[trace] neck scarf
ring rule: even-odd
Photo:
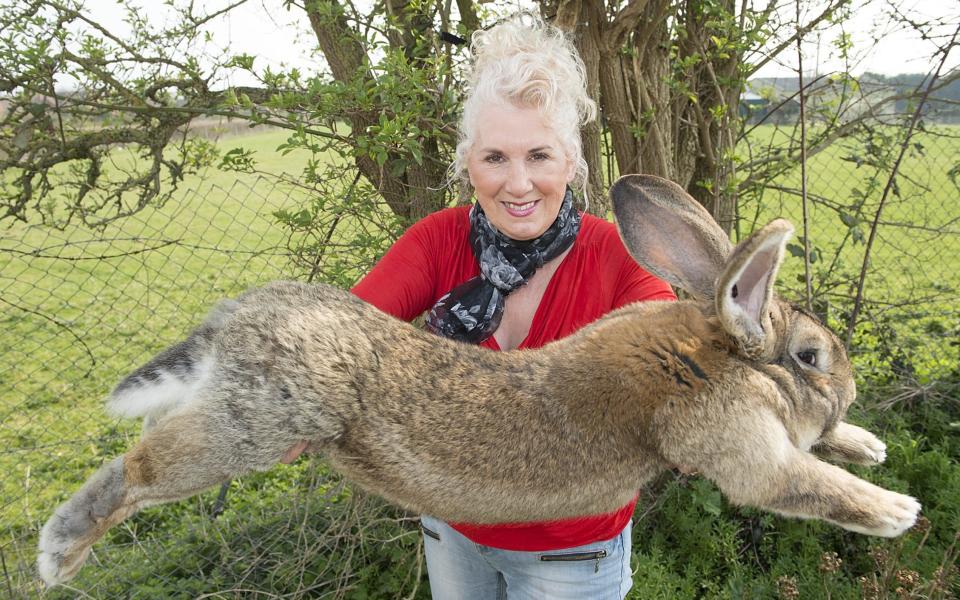
[[[568,187],[557,217],[550,227],[539,237],[532,240],[520,241],[509,238],[493,226],[477,202],[470,211],[470,242],[475,256],[479,262],[481,274],[455,287],[437,301],[426,318],[426,328],[440,336],[477,345],[491,336],[500,325],[506,296],[526,283],[538,268],[567,250],[573,243],[579,231],[581,219],[580,214],[574,209],[572,192]]]

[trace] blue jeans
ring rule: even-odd
[[[421,521],[432,600],[562,600],[622,600],[632,585],[630,563],[631,523],[618,535],[609,540],[561,550],[536,552],[502,550],[474,543],[442,521],[423,514]]]

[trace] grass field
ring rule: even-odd
[[[104,460],[121,452],[136,438],[136,423],[119,423],[103,414],[100,402],[118,378],[191,329],[217,300],[271,279],[294,275],[285,249],[286,235],[271,213],[303,202],[306,197],[258,176],[211,171],[183,182],[182,192],[165,204],[111,226],[100,236],[78,227],[60,231],[18,223],[0,233],[0,473],[0,547],[10,596],[27,598],[38,592],[32,570],[36,532],[52,510]],[[105,598],[118,589],[135,590],[142,596],[203,593],[222,585],[240,589],[249,573],[239,565],[262,550],[281,564],[285,546],[263,550],[255,540],[238,544],[227,539],[231,532],[267,536],[274,519],[321,518],[318,504],[297,504],[311,488],[309,467],[302,463],[235,484],[233,492],[247,511],[229,512],[214,525],[206,518],[211,496],[145,512],[109,537],[80,579],[76,589]],[[957,346],[949,343],[960,330],[957,301],[960,278],[957,188],[946,174],[960,152],[960,141],[930,138],[925,154],[911,154],[903,168],[912,181],[903,180],[885,212],[866,290],[876,314],[902,315],[901,338],[913,346],[922,377],[935,378],[957,369]],[[837,147],[810,162],[810,191],[850,210],[867,170],[840,159],[852,150]],[[223,145],[253,148],[263,171],[300,173],[308,157],[297,153],[282,155],[273,151],[286,135],[272,131],[231,139]],[[815,268],[823,268],[849,231],[834,209],[818,203],[811,208],[811,241],[821,254]],[[789,194],[768,191],[763,198],[745,201],[740,214],[747,224],[781,215],[801,223],[799,202]],[[836,272],[851,275],[859,271],[864,245],[847,242],[838,253]],[[803,261],[790,257],[781,276],[795,299]],[[858,357],[863,385],[889,364],[872,355]],[[235,576],[213,576],[201,560],[235,562]],[[710,490],[667,487],[678,502],[697,501]],[[181,583],[151,583],[151,569],[178,569],[163,580]],[[846,283],[830,292],[838,307],[850,291]],[[907,448],[917,440],[903,432],[894,432],[896,440]],[[806,525],[790,524],[780,531],[797,537]],[[834,540],[839,535],[814,526],[814,534]],[[957,479],[956,453],[944,468]],[[793,172],[780,183],[786,187],[799,187]],[[899,303],[920,297],[927,302],[898,308]],[[943,226],[953,227],[950,236],[930,230]],[[678,522],[685,518],[680,507],[670,505]],[[644,554],[638,561],[653,564],[655,558]],[[869,216],[871,204],[867,201],[861,212]],[[887,473],[894,486],[904,483]],[[729,538],[721,523],[718,535]]]

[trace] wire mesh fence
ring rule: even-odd
[[[63,499],[63,478],[76,482],[88,468],[126,446],[132,431],[104,414],[100,401],[122,371],[141,362],[188,330],[210,305],[255,283],[290,275],[283,234],[275,228],[271,213],[290,200],[271,181],[236,180],[228,187],[201,184],[165,206],[143,212],[99,233],[77,228],[58,230],[36,225],[16,225],[2,233],[0,289],[4,335],[0,363],[0,445],[3,449],[2,542],[7,590],[33,590],[30,560],[38,524],[53,505]]]
[[[124,374],[189,331],[216,301],[268,280],[300,275],[290,255],[288,235],[274,215],[303,199],[271,177],[238,177],[232,181],[200,180],[175,199],[95,232],[81,228],[60,230],[33,224],[16,224],[0,232],[0,299],[3,340],[0,349],[0,470],[3,474],[0,507],[0,557],[4,580],[0,589],[14,599],[40,594],[34,563],[37,530],[52,512],[101,462],[124,451],[137,436],[137,424],[119,423],[102,412],[101,399]],[[296,465],[233,483],[227,501],[233,507],[215,521],[215,493],[167,507],[146,510],[98,543],[91,564],[72,585],[51,594],[58,597],[270,596],[299,597],[343,595],[358,578],[376,582],[385,597],[398,590],[423,595],[419,540],[414,520],[369,498],[359,498],[318,463],[302,461]],[[957,370],[960,216],[956,171],[960,132],[945,127],[912,148],[895,191],[880,212],[878,201],[888,170],[857,162],[855,147],[813,157],[809,165],[810,229],[803,230],[798,174],[791,172],[741,200],[740,234],[780,214],[794,221],[814,252],[811,278],[819,307],[840,329],[855,297],[867,238],[874,229],[877,241],[868,259],[863,322],[858,330],[861,377],[879,377],[896,368],[922,385]],[[780,276],[788,296],[800,300],[806,289],[802,261],[793,256]],[[347,506],[352,518],[345,521],[331,506]]]
[[[791,255],[781,273],[781,291],[796,301],[806,299],[806,279],[811,279],[812,307],[844,336],[849,336],[861,379],[870,379],[895,370],[896,377],[910,379],[921,385],[957,370],[957,339],[960,332],[960,279],[956,270],[960,241],[957,168],[960,130],[953,126],[933,125],[909,140],[902,139],[902,130],[880,124],[886,138],[885,161],[869,157],[874,139],[846,140],[812,157],[807,163],[808,230],[804,229],[799,166],[766,183],[757,194],[743,199],[740,215],[740,230],[748,232],[771,216],[786,216],[796,225],[796,237],[788,247]],[[894,173],[891,156],[900,151],[900,145],[906,145],[903,159]],[[810,253],[809,275],[804,273],[803,248],[806,237]],[[860,310],[851,316],[859,296]],[[852,317],[857,327],[848,330]]]

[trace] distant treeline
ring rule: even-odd
[[[861,83],[873,82],[884,85],[903,93],[908,93],[914,90],[923,89],[927,86],[930,75],[917,73],[888,76],[867,72],[860,79]],[[932,111],[953,114],[960,114],[960,79],[957,79],[931,93],[929,100]],[[907,102],[902,100],[897,106],[898,110],[902,108],[906,108]]]
[[[914,105],[915,92],[922,92],[928,84],[930,75],[922,73],[909,73],[890,76],[868,72],[856,78],[860,86],[861,94],[884,97],[892,95],[901,95],[905,97],[886,107],[884,112],[902,114],[911,110]],[[776,109],[779,117],[789,119],[795,116],[798,107],[794,106],[799,83],[796,77],[767,77],[750,79],[746,92],[763,96],[767,102],[754,99],[755,109],[762,113],[779,104]],[[930,93],[924,112],[926,118],[933,121],[955,123],[960,122],[960,80],[954,80]],[[815,94],[838,93],[838,85],[830,78],[820,80],[808,75],[804,82],[811,82],[809,90]]]

